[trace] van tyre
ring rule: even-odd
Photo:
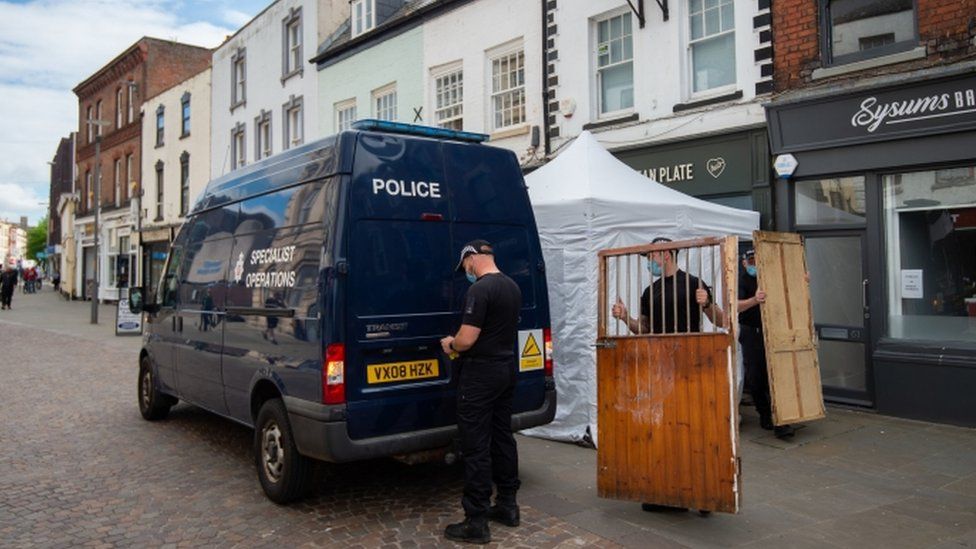
[[[277,503],[284,504],[297,500],[304,496],[310,488],[314,462],[299,453],[295,444],[285,407],[281,399],[271,399],[263,404],[258,414],[255,431],[254,450],[258,476],[263,489],[268,498]]]
[[[140,412],[143,418],[151,421],[164,419],[168,414],[171,408],[176,402],[174,398],[161,392],[156,381],[154,372],[148,357],[143,357],[140,361],[140,365],[138,385],[138,399]]]

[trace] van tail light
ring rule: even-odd
[[[323,403],[328,404],[345,404],[344,362],[345,356],[344,344],[340,343],[335,343],[327,346],[322,374]]]
[[[551,331],[550,327],[543,330],[544,346],[544,375],[548,377],[552,377],[554,368],[553,357],[553,348]]]

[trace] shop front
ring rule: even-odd
[[[976,410],[971,396],[976,388],[976,73],[969,67],[888,81],[881,85],[776,100],[766,107],[773,155],[793,154],[798,164],[791,178],[776,181],[776,226],[804,234],[825,397],[834,401],[874,407],[885,414],[976,426]]]
[[[143,276],[143,284],[151,291],[155,290],[161,277],[173,231],[172,227],[153,227],[151,228],[143,228],[141,235],[142,240]]]
[[[770,188],[772,176],[767,134],[764,128],[755,128],[750,130],[666,143],[616,149],[610,151],[619,159],[651,179],[688,195],[727,206],[759,212],[762,217],[761,226],[766,229],[772,229],[773,215]]]

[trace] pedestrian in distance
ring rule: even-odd
[[[739,341],[741,346],[745,373],[745,381],[760,419],[760,426],[766,430],[773,430],[775,437],[782,439],[792,437],[796,431],[791,425],[773,426],[771,402],[760,305],[766,301],[766,293],[758,287],[758,274],[754,250],[749,250],[742,254],[741,262],[746,275],[739,277],[737,306],[740,328]]]
[[[441,344],[444,352],[460,361],[457,394],[457,414],[462,456],[464,460],[464,485],[462,501],[465,517],[462,522],[447,526],[445,536],[448,540],[476,543],[488,543],[491,539],[488,521],[492,520],[511,527],[519,526],[520,515],[515,496],[519,487],[517,445],[511,430],[512,405],[517,371],[516,345],[518,336],[518,323],[522,300],[519,286],[496,267],[492,245],[483,240],[473,240],[462,248],[456,271],[463,271],[471,284],[465,296],[461,325],[456,335],[443,338]],[[495,504],[491,505],[492,483],[496,488]]]
[[[713,301],[711,288],[697,277],[679,268],[676,249],[648,253],[648,271],[657,279],[644,290],[641,296],[639,318],[632,318],[626,306],[619,297],[610,312],[614,318],[624,321],[632,333],[653,335],[683,333],[696,333],[701,331],[701,318],[703,313],[715,326],[725,326],[725,313]],[[642,510],[649,512],[666,511],[687,512],[686,508],[642,502]],[[651,244],[671,242],[667,237],[656,237]],[[710,510],[698,510],[703,516],[708,515]],[[693,294],[695,306],[689,306]]]
[[[18,275],[16,270],[9,266],[7,266],[0,275],[0,308],[5,309],[11,309],[12,296],[18,281]]]

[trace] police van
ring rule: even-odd
[[[523,300],[516,353],[518,369],[512,428],[518,430],[551,422],[556,407],[545,269],[533,214],[515,154],[483,144],[487,136],[390,122],[360,121],[353,129],[282,153],[210,182],[173,242],[156,289],[133,289],[129,301],[133,312],[146,312],[146,331],[139,359],[138,402],[144,419],[161,420],[179,399],[255,429],[254,450],[259,480],[269,499],[283,503],[303,496],[314,460],[337,462],[416,454],[450,446],[456,437],[456,370],[438,342],[459,328],[461,301],[470,283],[454,269],[462,243],[481,238],[493,243],[498,266],[519,285]]]

